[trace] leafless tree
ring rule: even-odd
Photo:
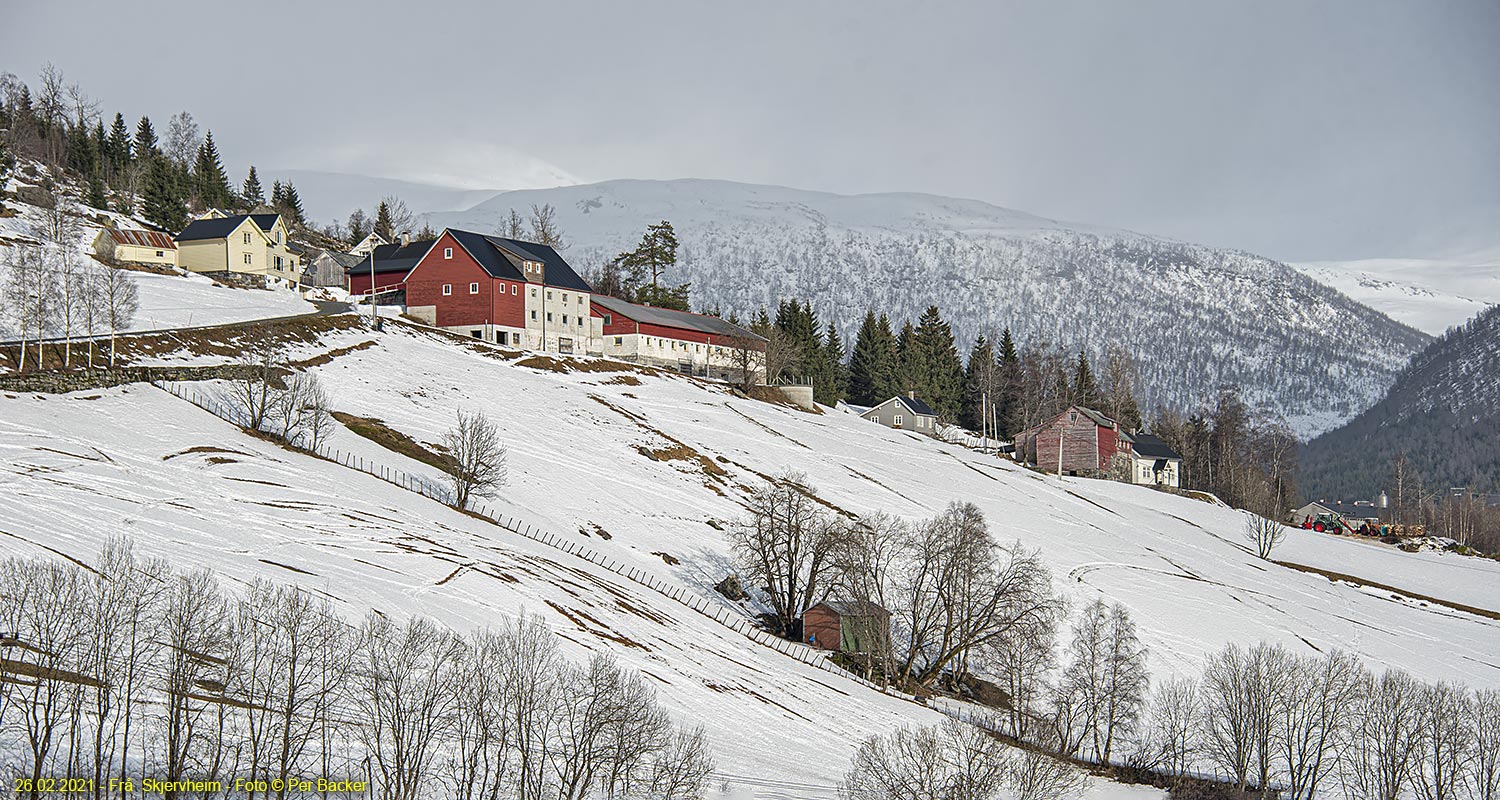
[[[85,305],[83,295],[89,287],[81,280],[82,268],[77,248],[82,229],[77,216],[64,199],[60,197],[44,212],[43,237],[46,245],[45,256],[56,298],[56,323],[64,338],[64,367],[71,367],[72,337],[77,333]]]
[[[748,394],[757,384],[766,379],[766,342],[757,336],[745,336],[727,337],[722,345],[730,351],[729,363],[739,389]]]
[[[439,745],[451,721],[454,699],[450,686],[463,649],[462,640],[422,618],[414,618],[401,626],[374,612],[367,616],[358,634],[357,654],[351,669],[350,692],[358,723],[357,734],[374,776],[390,800],[415,800],[427,796]]]
[[[1059,601],[1051,591],[1051,576],[1036,552],[1024,549],[1019,542],[1003,547],[996,543],[981,512],[971,504],[955,502],[934,519],[916,528],[913,540],[908,543],[893,595],[894,617],[905,652],[899,670],[903,679],[927,686],[948,671],[960,677],[968,671],[970,656],[1007,635],[1027,629],[1047,615],[1055,613]]]
[[[526,240],[527,232],[524,218],[513,206],[509,211],[507,219],[500,225],[499,232],[501,236],[515,240]]]
[[[703,728],[699,727],[689,730],[681,730],[676,733],[666,748],[656,754],[652,761],[648,796],[654,800],[698,800],[703,797],[716,768]]]
[[[1059,601],[996,639],[985,648],[982,659],[989,671],[997,676],[1010,698],[1011,707],[1007,715],[1010,734],[1022,739],[1034,739],[1037,735],[1034,722],[1043,716],[1048,692],[1047,676],[1057,667],[1057,633],[1065,608]]]
[[[502,443],[497,429],[482,411],[468,412],[459,410],[455,426],[444,435],[444,443],[448,460],[448,474],[453,493],[453,506],[463,510],[472,497],[487,498],[495,496],[508,480],[508,448]]]
[[[901,549],[911,536],[910,527],[905,521],[882,512],[863,517],[840,538],[836,555],[836,566],[842,593],[852,600],[888,610],[892,604],[888,592],[894,585],[893,571],[898,567]],[[872,643],[866,664],[866,679],[888,680],[894,669],[888,619],[879,615],[856,618],[857,639]]]
[[[774,325],[755,331],[766,340],[761,345],[759,360],[765,383],[769,385],[776,385],[788,374],[797,372],[802,366],[803,353],[801,347],[789,334]]]
[[[1323,780],[1335,767],[1337,754],[1349,737],[1352,711],[1358,698],[1362,669],[1355,657],[1335,649],[1320,658],[1297,658],[1291,678],[1286,684],[1288,696],[1273,721],[1273,738],[1279,748],[1290,800],[1311,800],[1317,795]]]
[[[540,244],[547,245],[558,251],[566,249],[567,245],[564,240],[563,235],[556,218],[556,209],[550,203],[541,205],[532,204],[530,212],[530,226],[528,240]]]
[[[1271,735],[1268,727],[1266,657],[1263,647],[1246,649],[1232,643],[1209,659],[1205,666],[1202,683],[1203,725],[1202,742],[1205,754],[1213,764],[1229,775],[1241,791],[1250,785],[1252,776],[1258,765],[1268,763],[1271,756],[1260,747]]]
[[[403,233],[410,234],[413,230],[415,216],[403,199],[395,195],[388,195],[382,199],[388,210],[390,221],[390,230],[396,237]]]
[[[163,738],[162,764],[165,781],[180,781],[188,775],[196,760],[196,753],[210,736],[203,726],[211,701],[206,699],[203,687],[223,684],[229,629],[229,610],[214,576],[206,570],[176,577],[172,582],[166,609],[158,634],[163,639],[166,660],[162,688],[166,704],[162,712]]]
[[[170,118],[164,142],[164,154],[184,168],[191,168],[202,141],[198,126],[192,115],[186,111],[182,111]]]
[[[1035,750],[1019,750],[1011,756],[1007,773],[1007,783],[1015,800],[1060,800],[1081,795],[1088,786],[1089,778],[1084,772],[1066,761]]]
[[[1138,749],[1131,759],[1132,764],[1144,769],[1164,772],[1169,775],[1180,776],[1187,772],[1197,751],[1197,740],[1201,715],[1200,687],[1195,679],[1175,677],[1156,683],[1144,715],[1143,734],[1138,741]]]
[[[77,609],[83,607],[86,590],[80,569],[70,564],[11,559],[0,563],[0,601],[18,612],[15,617],[17,647],[11,648],[24,666],[17,671],[30,677],[11,687],[5,699],[15,708],[5,717],[20,720],[19,725],[25,745],[21,774],[33,780],[30,798],[38,798],[40,778],[59,772],[61,741],[72,730],[68,725],[72,702],[84,677],[75,672],[85,635]]]
[[[315,450],[319,438],[326,435],[332,424],[327,395],[317,377],[311,373],[298,371],[285,376],[282,388],[272,393],[271,411],[275,419],[276,433],[288,444],[299,447],[309,445]]]
[[[784,635],[793,630],[803,611],[822,600],[827,595],[829,579],[834,576],[835,558],[846,526],[816,500],[816,490],[802,473],[788,470],[780,473],[753,494],[746,503],[751,514],[731,527],[729,540],[741,569],[760,586],[765,587],[779,627]]]
[[[1419,726],[1418,749],[1414,759],[1413,787],[1419,800],[1452,800],[1460,796],[1466,782],[1466,770],[1473,755],[1474,732],[1470,726],[1472,700],[1466,688],[1443,682],[1420,688],[1421,716]]]
[[[282,376],[287,373],[287,363],[273,339],[263,330],[252,330],[241,352],[238,374],[229,382],[228,392],[231,405],[239,415],[242,424],[253,430],[262,430],[276,410]]]
[[[986,800],[997,796],[1005,789],[1013,769],[1007,748],[998,740],[967,724],[951,721],[942,725],[920,728],[904,727],[884,737],[872,737],[861,744],[838,788],[840,800],[888,800],[892,798],[962,798],[966,800]]]
[[[110,268],[103,273],[101,291],[103,299],[104,318],[108,326],[110,337],[110,366],[115,367],[117,353],[117,335],[130,325],[134,318],[139,306],[138,289],[135,279],[128,271]]]
[[[1286,527],[1276,518],[1264,516],[1252,511],[1244,511],[1242,535],[1251,545],[1261,559],[1269,560],[1273,551],[1286,537]]]
[[[1474,745],[1474,755],[1469,774],[1468,797],[1472,800],[1500,800],[1500,690],[1482,690],[1475,693],[1469,705],[1469,727],[1473,731]]]
[[[1086,607],[1074,630],[1069,660],[1057,690],[1061,703],[1059,729],[1072,732],[1062,740],[1064,754],[1074,754],[1086,742],[1091,744],[1091,752],[1103,762],[1109,763],[1116,739],[1125,737],[1134,729],[1144,702],[1148,681],[1145,649],[1140,644],[1127,611],[1118,604],[1110,608],[1099,598]]]
[[[52,326],[56,303],[56,286],[50,264],[41,245],[23,244],[10,249],[13,253],[4,299],[8,316],[19,333],[20,349],[19,371],[26,369],[26,341],[31,338],[36,344],[36,368],[44,368],[42,339]]]
[[[1380,676],[1364,675],[1351,738],[1340,759],[1339,774],[1348,796],[1362,800],[1395,800],[1410,788],[1420,745],[1423,712],[1421,684],[1404,671],[1390,669]]]

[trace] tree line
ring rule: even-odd
[[[675,726],[644,679],[602,654],[578,664],[559,653],[557,637],[540,618],[521,615],[460,635],[420,616],[398,621],[374,610],[353,625],[340,617],[327,597],[256,578],[235,595],[210,571],[177,572],[166,561],[139,556],[127,539],[108,542],[93,565],[17,557],[0,561],[0,631],[6,651],[0,695],[0,771],[8,782],[62,775],[91,779],[91,797],[123,797],[120,780],[150,775],[170,783],[185,780],[226,781],[226,797],[238,777],[280,787],[232,794],[254,798],[286,798],[288,777],[321,776],[370,782],[370,796],[405,800],[439,796],[471,800],[580,800],[591,797],[685,800],[702,797],[714,766],[702,730]],[[168,800],[191,794],[168,790]]]
[[[0,74],[0,127],[4,132],[4,150],[13,156],[31,157],[56,170],[77,174],[85,188],[82,200],[89,206],[140,216],[159,228],[174,233],[186,226],[189,213],[213,208],[245,212],[267,208],[300,225],[305,222],[300,196],[292,182],[274,181],[268,198],[253,165],[240,185],[231,184],[211,130],[203,133],[191,114],[183,110],[170,119],[163,139],[148,116],[141,116],[132,129],[120,111],[107,126],[100,104],[75,83],[67,83],[61,71],[49,63],[42,69],[36,91],[10,73]]]

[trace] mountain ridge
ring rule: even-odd
[[[1407,360],[1430,338],[1277,261],[1238,250],[1216,248],[1107,227],[1063,222],[974,200],[908,192],[851,195],[697,178],[659,181],[632,179],[545,189],[504,192],[465,211],[425,214],[435,228],[447,226],[494,231],[513,209],[551,203],[571,247],[565,253],[577,269],[590,270],[635,244],[645,226],[665,218],[673,222],[682,245],[678,271],[667,279],[692,283],[694,304],[747,316],[791,296],[809,301],[824,323],[831,321],[848,342],[868,306],[900,320],[916,318],[927,305],[939,305],[964,350],[979,332],[994,337],[1008,325],[1019,340],[1050,344],[1100,357],[1108,343],[1119,341],[1140,359],[1144,407],[1192,409],[1208,402],[1221,384],[1240,384],[1252,404],[1284,414],[1304,438],[1332,428],[1375,402]]]

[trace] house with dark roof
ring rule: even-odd
[[[760,381],[764,373],[761,355],[766,347],[764,338],[740,326],[712,316],[630,303],[611,296],[591,295],[591,314],[601,330],[601,353],[617,359],[673,369],[683,373],[733,381],[742,381],[746,370],[752,372],[752,380]]]
[[[1123,453],[1129,462],[1130,482],[1137,484],[1180,488],[1182,457],[1160,438],[1148,433],[1140,432],[1129,434],[1122,432],[1120,436],[1129,438],[1131,447]]]
[[[1099,476],[1115,472],[1119,462],[1131,458],[1133,443],[1129,435],[1122,430],[1118,422],[1095,410],[1072,404],[1052,418],[1021,432],[1014,438],[1017,458],[1047,471],[1074,475]]]
[[[304,287],[338,287],[347,288],[349,271],[363,260],[355,254],[317,247],[309,247],[302,253],[303,271],[298,284]]]
[[[909,430],[930,435],[936,435],[936,430],[938,415],[928,404],[916,397],[913,391],[904,396],[898,395],[863,412],[859,415],[867,420],[896,429]]]
[[[287,225],[278,213],[264,214],[212,215],[192,221],[175,239],[178,249],[178,266],[196,272],[238,273],[297,281],[301,274],[301,259],[289,246]]]
[[[101,259],[110,264],[132,264],[173,267],[178,263],[178,248],[170,235],[162,232],[137,229],[102,228],[93,243],[93,252]]]
[[[488,341],[531,349],[567,353],[600,353],[599,333],[590,311],[591,288],[554,249],[546,245],[449,228],[443,231],[404,277],[408,315],[425,323]],[[376,270],[379,275],[380,248],[376,248]]]
[[[407,276],[435,244],[435,238],[417,241],[407,241],[391,244],[380,244],[371,248],[345,270],[345,285],[351,295],[366,296],[369,292],[372,280],[382,303],[392,302],[392,295],[404,289]]]

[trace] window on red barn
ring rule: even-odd
[[[471,282],[469,286],[469,292],[471,295],[479,293],[479,283],[475,282]]]
[[[444,296],[448,296],[452,294],[452,284],[444,284],[442,287],[442,293]]]

